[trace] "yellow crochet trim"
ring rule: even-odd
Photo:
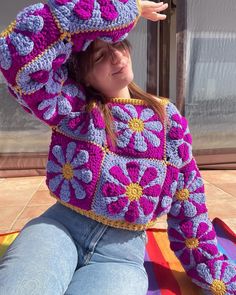
[[[122,103],[126,104],[128,103],[134,105],[146,105],[146,102],[145,101],[141,99],[129,98],[125,98],[115,97],[117,98],[112,98],[108,101],[111,102],[118,103]]]
[[[50,191],[50,195],[56,199],[57,201],[66,207],[67,207],[75,211],[80,214],[90,218],[106,225],[117,228],[126,229],[130,230],[139,231],[147,229],[153,227],[157,221],[157,220],[150,222],[146,224],[140,224],[142,225],[136,224],[131,224],[127,222],[121,220],[119,221],[114,221],[107,218],[103,216],[95,214],[95,213],[91,211],[87,211],[77,207],[69,204],[62,201],[56,196],[51,192]]]
[[[14,29],[16,25],[16,20],[12,22],[11,22],[5,30],[1,32],[0,37],[0,38],[4,37],[3,38],[8,36]]]

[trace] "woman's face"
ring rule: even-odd
[[[95,49],[92,57],[93,61],[93,66],[86,78],[86,82],[91,86],[102,93],[107,97],[117,97],[121,93],[123,89],[127,87],[129,83],[133,81],[133,73],[131,59],[130,54],[128,48],[124,47],[121,42],[116,43],[112,45],[100,40],[97,40],[95,44]]]

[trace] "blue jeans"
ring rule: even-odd
[[[131,231],[109,227],[79,214],[57,203],[39,217],[30,221],[24,228],[0,261],[0,295],[58,295],[62,294],[71,295],[145,295],[148,288],[148,280],[144,264],[146,237],[145,231]]]

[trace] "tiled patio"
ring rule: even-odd
[[[0,179],[0,233],[19,230],[31,219],[38,216],[56,201],[51,197],[50,198],[45,182],[45,177],[24,177],[22,178],[4,178]],[[210,218],[218,217],[225,221],[236,233],[236,170],[211,170],[207,171],[200,171],[204,180],[209,211]],[[156,226],[160,228],[166,228],[166,224],[165,217],[162,217]]]

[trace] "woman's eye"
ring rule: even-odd
[[[96,62],[100,61],[103,57],[103,54],[98,55],[100,56],[96,56],[94,61]]]

